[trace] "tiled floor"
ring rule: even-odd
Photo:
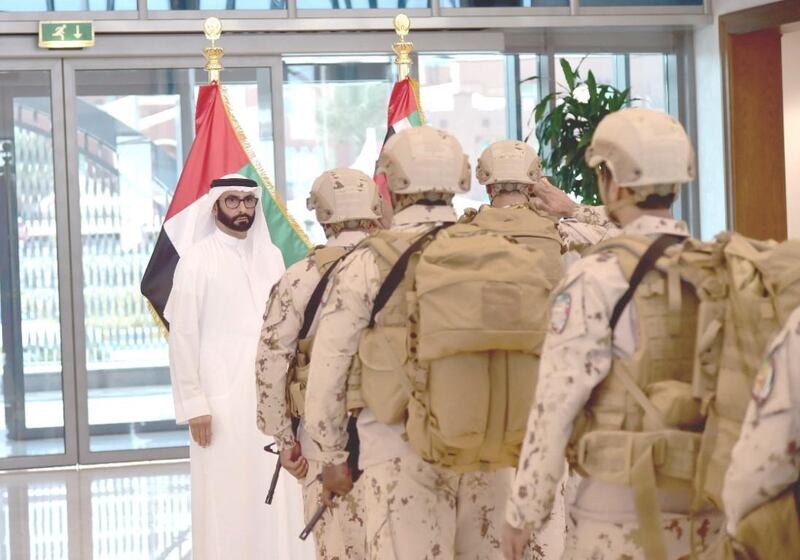
[[[92,560],[187,560],[191,558],[191,537],[190,482],[188,461],[171,463],[0,474],[0,559],[27,560],[54,560],[69,559]]]
[[[189,463],[184,461],[2,473],[0,477],[0,560],[191,560],[191,505]],[[220,560],[313,560],[313,541],[301,541],[297,538],[303,526],[300,487],[294,479],[285,475],[279,481],[274,502],[269,507],[268,524],[259,535],[269,543],[270,557],[255,559],[224,558]],[[268,485],[270,473],[266,473],[264,487]]]

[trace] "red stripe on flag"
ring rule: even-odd
[[[388,119],[387,128],[391,127],[396,123],[418,110],[418,106],[413,83],[411,79],[407,77],[394,85],[390,98],[388,112]]]
[[[218,84],[214,83],[200,87],[196,110],[196,135],[183,169],[165,219],[168,220],[194,202],[209,191],[211,181],[224,175],[236,172],[250,161],[237,138],[236,134],[227,116]]]

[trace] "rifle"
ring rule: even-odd
[[[275,448],[276,443],[274,442],[265,446],[264,450],[269,453],[276,455],[276,463],[268,490],[264,504],[271,505],[278,482],[281,469],[281,465],[279,453]],[[292,430],[296,438],[299,425],[299,418],[292,417]]]
[[[364,472],[357,468],[360,450],[360,443],[357,430],[357,416],[351,415],[347,423],[348,441],[346,448],[349,453],[348,461],[354,484]],[[317,509],[298,537],[304,542],[325,513],[327,506],[323,503]]]

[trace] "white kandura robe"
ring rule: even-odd
[[[275,463],[275,456],[262,450],[271,440],[256,428],[255,358],[264,308],[271,282],[250,281],[247,243],[217,231],[200,241],[182,255],[177,268],[167,310],[170,323],[170,365],[177,422],[211,413],[211,445],[203,449],[192,440],[190,446],[192,501],[193,560],[301,559],[313,557],[313,547],[296,539],[302,528],[302,501],[298,486],[290,476],[282,476],[272,506],[267,506],[264,501]]]

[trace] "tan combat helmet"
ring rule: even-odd
[[[470,169],[468,159],[457,139],[445,131],[428,126],[422,126],[403,130],[394,135],[386,142],[378,162],[378,173],[385,174],[390,192],[399,195],[422,193],[464,193],[470,189]]]
[[[695,154],[689,138],[681,124],[668,114],[650,109],[628,108],[609,114],[601,120],[586,152],[586,161],[592,168],[604,163],[619,186],[635,189],[643,187],[671,186],[676,193],[679,185],[693,180],[695,176]]]
[[[541,176],[541,164],[539,158],[530,145],[523,142],[514,140],[503,140],[492,144],[484,150],[478,160],[476,171],[476,177],[481,185],[509,184],[533,185]]]
[[[324,172],[314,181],[307,203],[308,210],[315,210],[317,219],[320,224],[330,224],[341,223],[354,220],[378,220],[381,216],[381,202],[377,187],[371,178],[362,172],[357,170],[346,168],[335,168]]]

